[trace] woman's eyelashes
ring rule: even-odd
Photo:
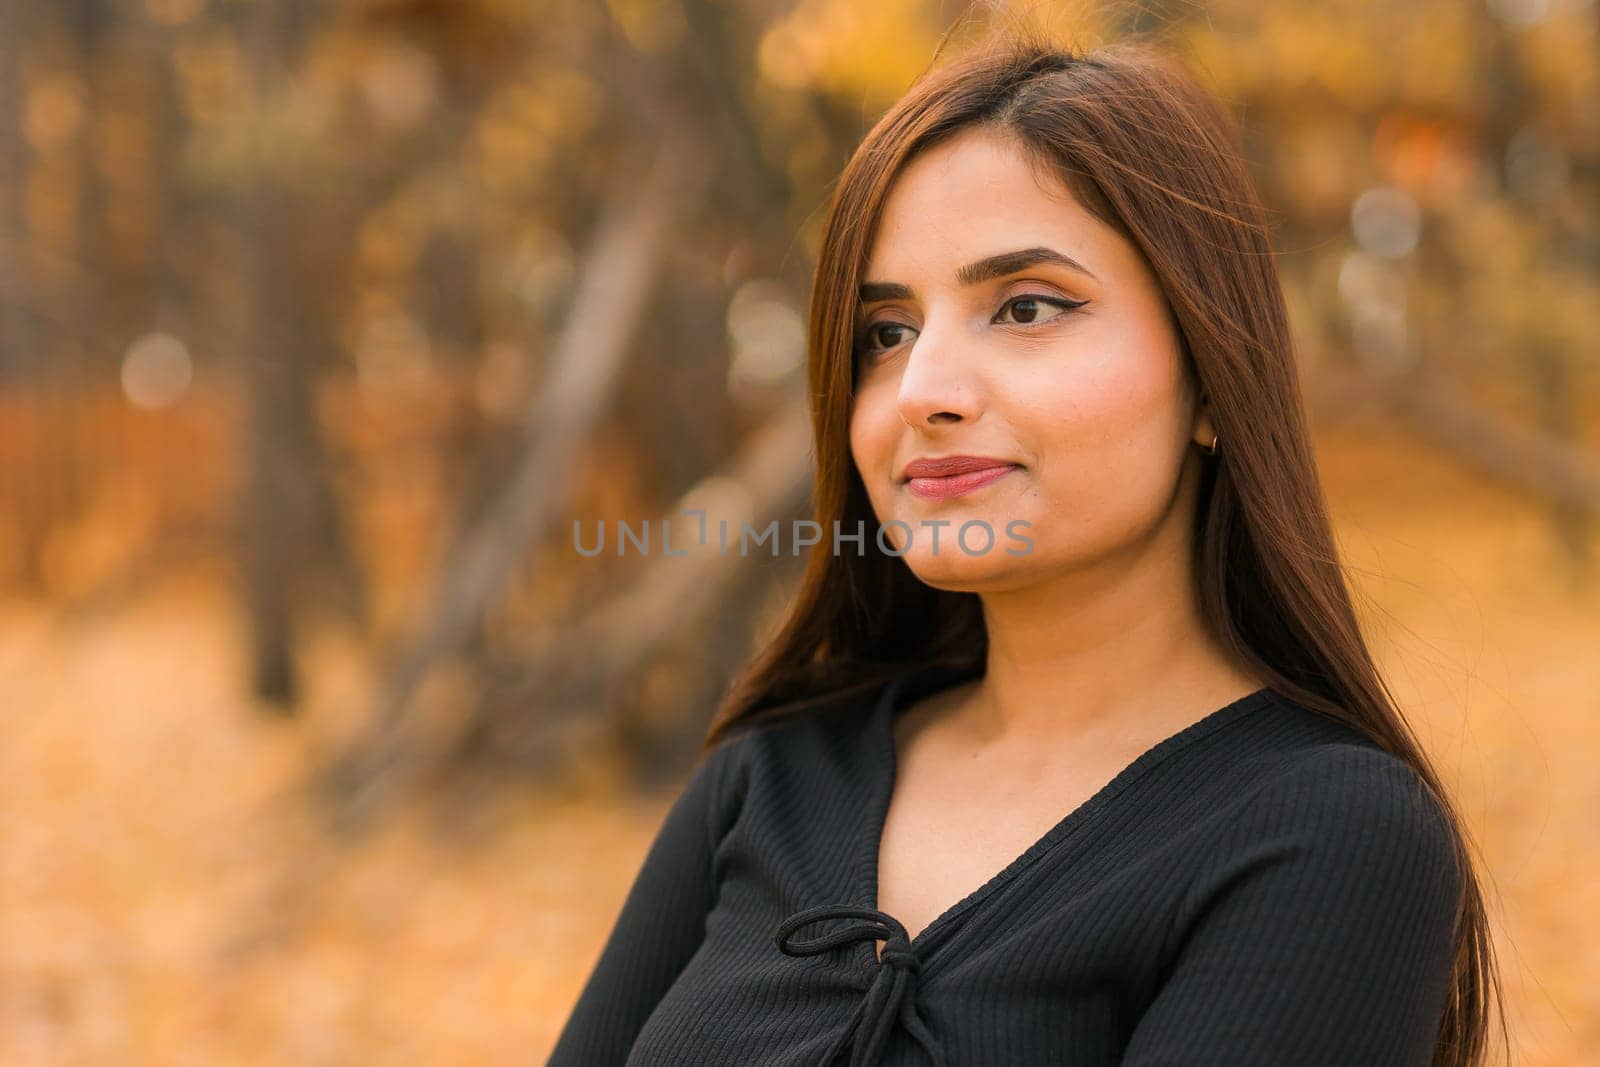
[[[1041,320],[1044,322],[1052,321],[1061,315],[1083,306],[1088,301],[1075,301],[1035,294],[1024,294],[1010,299],[1003,305],[997,318],[1004,315],[1008,308],[1020,309],[1025,306],[1044,304],[1059,309],[1060,314]],[[1020,321],[1020,325],[1033,325],[1040,324],[1040,320],[1030,317]],[[1035,316],[1039,313],[1037,309],[1031,307],[1025,314]]]
[[[995,324],[1020,326],[1025,329],[1043,326],[1086,305],[1088,300],[1071,300],[1039,294],[1027,293],[1013,297],[1004,302],[992,320]],[[856,338],[856,349],[859,354],[870,358],[897,347],[905,341],[905,334],[916,334],[916,328],[900,322],[887,320],[868,324],[859,331]],[[1040,319],[1040,305],[1057,309],[1056,313]],[[1019,317],[1006,322],[1008,310]]]

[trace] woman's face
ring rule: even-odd
[[[857,341],[858,381],[850,425],[852,455],[880,524],[887,524],[884,538],[925,583],[974,592],[1012,588],[1157,544],[1179,523],[1180,479],[1193,442],[1211,443],[1211,425],[1197,413],[1185,376],[1181,346],[1157,282],[1133,245],[1082,208],[1062,185],[1041,186],[1016,145],[991,131],[968,131],[916,157],[899,175],[889,194],[865,272]],[[976,457],[1006,466],[953,478],[906,478],[910,462],[957,456]]]

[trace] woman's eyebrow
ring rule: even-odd
[[[1037,246],[989,256],[962,267],[956,273],[957,282],[965,287],[1021,271],[1041,263],[1054,264],[1096,279],[1094,274],[1079,262],[1066,254],[1044,246]],[[915,294],[909,286],[891,282],[865,282],[860,287],[860,298],[863,304],[885,300],[913,298]]]

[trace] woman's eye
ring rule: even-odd
[[[1025,294],[1006,300],[994,321],[1002,320],[1009,309],[1016,317],[1012,324],[1028,326],[1041,325],[1086,305],[1089,301],[1076,301],[1036,294]],[[891,321],[882,321],[867,325],[858,333],[856,344],[858,354],[868,357],[875,357],[904,343],[917,333],[916,329],[902,323]]]
[[[1073,301],[1033,294],[1025,294],[1008,300],[1003,306],[997,318],[1004,317],[1008,308],[1017,315],[1016,323],[1024,325],[1034,325],[1053,320],[1061,315],[1085,305],[1088,301]],[[1049,308],[1058,309],[1057,314],[1040,316]]]
[[[915,332],[913,328],[897,322],[886,321],[869,325],[861,332],[859,345],[868,355],[896,347],[905,340],[905,334]]]

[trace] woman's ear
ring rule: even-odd
[[[1202,392],[1194,422],[1193,442],[1203,449],[1209,451],[1217,431],[1211,421],[1209,401]]]

